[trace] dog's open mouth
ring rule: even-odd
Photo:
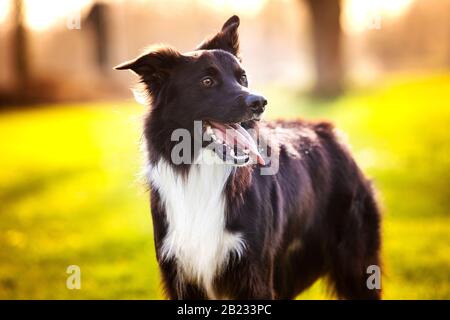
[[[217,155],[226,162],[231,162],[236,165],[244,165],[249,163],[253,158],[258,164],[265,165],[265,162],[258,149],[257,144],[252,136],[242,127],[240,123],[224,124],[213,121],[205,121],[203,125],[204,134],[208,136],[212,142],[208,147],[212,147]]]

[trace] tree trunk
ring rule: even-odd
[[[25,89],[29,81],[29,67],[27,57],[27,37],[26,28],[24,24],[25,11],[24,4],[22,0],[14,0],[12,4],[12,12],[13,34],[12,56],[13,62],[13,71],[16,78],[16,89],[20,91]]]
[[[306,0],[306,2],[311,14],[312,28],[312,36],[314,53],[316,80],[314,90],[314,94],[319,97],[330,98],[337,96],[342,92],[343,86],[343,73],[341,47],[341,40],[342,32],[340,22],[341,5],[340,0]]]
[[[94,33],[95,41],[94,40],[96,58],[96,62],[98,67],[101,72],[106,73],[112,69],[108,63],[108,47],[109,43],[108,32],[108,8],[107,4],[103,3],[95,3],[92,7],[89,14],[86,19],[87,25],[91,26]]]

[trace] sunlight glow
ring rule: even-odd
[[[344,0],[342,22],[344,30],[350,33],[359,33],[368,29],[370,24],[373,19],[379,17],[382,25],[382,18],[394,18],[403,14],[415,0]],[[90,4],[93,0],[23,0],[25,3],[27,25],[36,30],[43,30],[66,18],[70,14],[85,7]],[[264,7],[268,0],[199,0],[206,6],[218,11],[231,11],[253,15],[257,15]],[[12,2],[11,0],[0,0],[0,22],[5,21],[10,13]],[[111,2],[113,0],[102,0]]]
[[[4,22],[9,14],[10,12],[10,1],[0,1],[0,23]]]
[[[245,13],[249,15],[254,15],[258,14],[265,4],[267,0],[202,0],[205,4],[212,7],[217,10],[222,10],[233,11],[241,13]]]
[[[352,33],[358,33],[367,30],[370,26],[374,19],[379,19],[382,27],[382,18],[394,18],[399,16],[406,12],[409,7],[415,0],[345,0],[343,14],[343,26],[346,31]]]
[[[64,23],[64,19],[70,14],[82,9],[91,3],[93,0],[23,0],[26,8],[26,22],[29,27],[35,30],[42,31],[60,22]],[[250,15],[255,15],[259,13],[268,0],[201,0],[205,5],[219,11],[231,11],[243,13]],[[12,0],[0,0],[0,22],[4,22],[7,18],[10,12],[10,8],[12,4]],[[107,2],[113,2],[113,0],[103,0]]]
[[[25,0],[26,14],[26,22],[32,29],[39,30],[43,30],[51,26],[58,21],[63,21],[72,13],[82,9],[92,1],[90,0]]]

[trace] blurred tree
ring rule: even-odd
[[[383,23],[383,32],[367,32],[362,40],[367,55],[374,59],[383,71],[392,72],[392,71],[419,70],[423,69],[440,70],[450,67],[450,0],[415,0],[404,14],[395,18],[384,18]]]
[[[16,78],[17,91],[19,92],[25,88],[29,82],[30,74],[27,56],[28,55],[27,36],[27,31],[24,24],[25,16],[24,0],[12,0],[12,33],[13,37],[12,46],[13,71]]]
[[[316,79],[314,90],[314,94],[318,97],[325,98],[331,98],[340,94],[343,88],[342,79],[343,81],[343,73],[341,47],[341,41],[342,31],[340,23],[341,4],[340,0],[305,0],[311,14],[312,30],[312,36],[314,51],[314,55]]]
[[[95,3],[92,7],[86,19],[87,25],[92,27],[94,34],[95,39],[94,43],[95,47],[96,61],[98,67],[101,72],[109,71],[110,67],[108,64],[108,44],[109,40],[108,35],[108,8],[107,4],[103,3]]]

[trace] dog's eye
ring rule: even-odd
[[[204,87],[212,87],[214,84],[214,80],[210,77],[207,77],[203,78],[201,82]]]
[[[242,74],[240,78],[240,82],[243,86],[247,86],[248,84],[248,80],[246,74]]]

